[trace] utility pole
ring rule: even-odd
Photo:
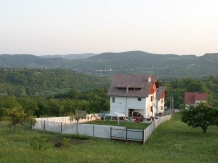
[[[172,116],[174,112],[174,97],[172,97]]]
[[[171,96],[169,97],[170,103],[170,114],[172,114],[171,107]]]

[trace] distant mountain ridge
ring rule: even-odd
[[[52,58],[50,59],[46,58],[42,58],[34,55],[28,54],[19,54],[11,55],[7,54],[3,54],[1,55],[0,56],[0,67],[5,68],[34,68],[51,67],[59,67],[59,64],[63,64],[66,63],[66,60],[59,58]]]
[[[56,58],[48,58],[40,57],[32,55],[0,55],[0,67],[9,68],[65,68],[97,75],[103,76],[107,76],[112,77],[114,74],[123,73],[154,74],[155,74],[161,77],[199,77],[213,75],[218,76],[218,53],[207,53],[203,56],[187,55],[165,54],[154,54],[146,52],[140,51],[127,51],[129,52],[113,53],[109,52],[107,53],[95,54],[87,58],[70,59]]]
[[[83,54],[73,54],[59,55],[46,55],[40,56],[38,57],[47,58],[59,58],[72,60],[75,59],[82,59],[91,57],[96,55],[98,54],[89,53],[85,53]]]

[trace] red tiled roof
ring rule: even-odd
[[[189,92],[185,92],[185,97],[184,98],[185,104],[195,104],[196,100],[202,100],[206,101],[208,95],[203,93]]]
[[[109,96],[135,97],[147,97],[149,93],[150,87],[153,84],[151,83],[156,83],[157,87],[158,85],[158,83],[157,76],[151,76],[151,82],[148,82],[148,78],[150,75],[129,74],[116,74],[118,75],[114,75],[108,93]],[[130,88],[141,88],[141,90],[128,90],[128,93],[126,93],[126,90],[118,90],[119,87],[126,88],[127,86]]]

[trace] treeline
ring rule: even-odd
[[[206,93],[208,94],[208,103],[212,106],[217,106],[218,104],[218,77],[214,76],[208,76],[210,77],[206,77],[199,79],[188,78],[182,79],[175,79],[169,82],[168,82],[164,80],[160,80],[160,85],[168,87],[167,88],[167,93],[165,101],[166,101],[166,105],[169,106],[169,96],[174,97],[174,108],[182,108],[184,104],[184,96],[185,92],[189,92]]]
[[[18,70],[12,69],[0,69],[0,93],[3,93],[7,88],[7,96],[0,96],[0,109],[4,108],[4,109],[16,107],[22,107],[28,116],[62,116],[68,115],[72,113],[76,110],[85,110],[89,113],[95,113],[105,111],[109,111],[109,98],[107,94],[110,82],[110,79],[85,74],[66,69],[39,70],[37,69],[33,70],[25,69]],[[218,77],[214,76],[208,76],[210,77],[198,78],[200,79],[187,78],[181,79],[177,78],[169,80],[159,79],[159,85],[167,87],[166,91],[165,106],[169,106],[169,96],[174,97],[174,108],[181,108],[184,104],[184,93],[189,92],[208,93],[208,103],[212,106],[216,106],[218,103]],[[38,93],[36,97],[36,92],[56,89],[65,88],[69,86],[70,90],[63,93],[53,93],[52,96],[43,96],[43,93]]]
[[[103,88],[98,88],[100,89],[96,89],[89,91],[84,91],[78,92],[77,90],[73,89],[68,92],[65,94],[61,94],[57,95],[53,98],[48,98],[44,99],[43,97],[39,96],[31,96],[33,97],[27,96],[20,97],[10,96],[0,96],[0,117],[4,116],[7,109],[19,108],[23,109],[24,112],[26,116],[24,117],[27,119],[33,116],[39,117],[42,116],[65,116],[69,115],[74,114],[75,110],[84,110],[88,113],[98,113],[102,112],[109,111],[109,98],[107,95],[107,89]]]
[[[4,68],[0,69],[0,77],[1,75],[0,82],[1,86],[0,87],[0,93],[5,93],[8,95],[20,96],[25,95],[31,96],[32,95],[43,95],[45,91],[51,90],[54,91],[55,89],[68,88],[73,88],[77,90],[84,90],[97,88],[102,87],[106,87],[108,88],[110,83],[108,78],[101,77],[78,72],[72,70],[66,69],[49,69],[51,70],[43,69],[2,69]]]

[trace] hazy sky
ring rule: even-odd
[[[0,54],[32,54],[36,55],[55,54],[73,54],[88,53],[119,52],[137,50],[153,53],[166,54],[170,53],[173,54],[185,55],[189,54],[200,55],[218,52],[218,0],[0,0]]]

